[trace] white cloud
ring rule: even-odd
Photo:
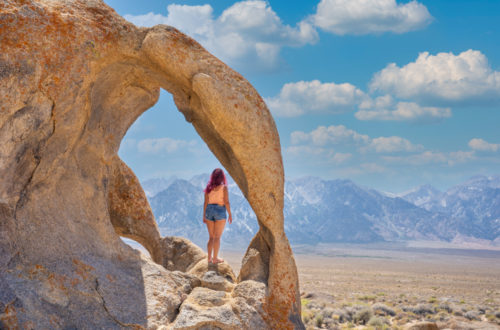
[[[146,139],[140,140],[137,144],[137,148],[139,152],[146,153],[156,154],[165,153],[172,153],[182,149],[186,149],[191,152],[196,145],[196,141],[193,140],[191,141],[178,140],[166,137],[164,138],[150,139]]]
[[[335,152],[332,148],[327,148],[311,145],[293,145],[286,148],[285,151],[286,154],[291,156],[304,158],[306,156],[320,156],[324,161],[329,162],[335,164],[339,164],[343,163],[352,158],[352,153],[345,153]]]
[[[317,30],[307,21],[300,22],[296,27],[286,26],[268,4],[262,0],[237,2],[223,11],[219,17],[213,18],[213,9],[210,5],[194,6],[172,4],[167,7],[168,12],[167,16],[151,13],[144,15],[124,15],[126,19],[137,25],[146,26],[152,26],[158,24],[165,24],[173,26],[194,38],[216,56],[231,64],[241,65],[250,64],[254,67],[258,66],[263,69],[273,69],[279,64],[279,52],[283,46],[297,47],[315,43],[318,39]]]
[[[478,138],[474,138],[470,140],[468,144],[470,148],[474,150],[481,151],[496,152],[496,151],[500,150],[500,144],[496,144],[490,143],[482,139]]]
[[[395,95],[401,98],[409,98],[426,101],[450,102],[454,103],[472,101],[486,102],[500,99],[500,72],[492,70],[485,55],[479,51],[469,50],[456,55],[449,53],[439,53],[435,55],[431,55],[427,52],[420,53],[416,61],[399,68],[395,63],[391,63],[381,71],[375,74],[370,85],[371,91],[381,91]]]
[[[333,163],[338,164],[339,164],[343,163],[352,158],[352,154],[350,153],[335,153],[330,159]]]
[[[302,148],[315,148],[335,145],[350,146],[357,146],[361,152],[366,152],[373,151],[377,153],[412,152],[422,151],[424,146],[412,144],[409,140],[396,136],[371,138],[367,135],[360,134],[353,130],[349,129],[342,125],[333,125],[328,127],[320,126],[308,133],[301,131],[295,131],[291,133],[291,143],[294,150],[306,150]],[[325,153],[323,151],[316,154]]]
[[[406,164],[415,166],[419,165],[436,164],[443,163],[452,166],[456,164],[466,162],[475,159],[475,155],[474,151],[460,151],[444,153],[442,152],[428,151],[424,151],[424,152],[417,154],[404,157],[400,156],[383,156],[382,159],[386,161],[391,163],[395,163]]]
[[[322,83],[316,79],[312,81],[301,81],[292,83],[288,83],[283,86],[280,92],[276,97],[266,98],[266,102],[274,115],[285,117],[293,117],[302,115],[308,113],[339,113],[354,109],[355,105],[361,102],[365,97],[364,93],[353,85],[348,83],[337,84],[333,83]]]
[[[290,146],[285,150],[289,155],[298,156],[303,156],[304,154],[315,155],[320,155],[328,152],[328,150],[324,148],[306,145],[300,145],[298,146]]]
[[[305,154],[328,156],[333,162],[339,163],[352,157],[352,153],[334,153],[332,147],[333,146],[344,148],[351,148],[355,147],[359,152],[364,153],[370,152],[381,153],[418,152],[424,150],[423,146],[419,144],[412,144],[409,140],[396,136],[370,138],[368,135],[360,134],[353,130],[349,129],[342,125],[333,125],[328,127],[320,126],[308,133],[301,131],[295,131],[291,133],[291,146],[287,148],[288,153],[296,155]]]
[[[396,136],[392,136],[390,137],[380,137],[372,139],[370,143],[362,150],[366,151],[373,150],[378,153],[383,153],[406,152],[415,152],[423,149],[423,145],[416,145],[412,144],[409,140]]]
[[[349,34],[354,34],[358,35],[367,34],[374,34],[386,32],[402,33],[422,28],[428,25],[431,21],[432,17],[425,6],[415,1],[411,1],[405,4],[399,4],[394,0],[321,0],[317,7],[317,11],[310,19],[317,26],[326,31],[340,35]]]
[[[360,120],[400,121],[408,121],[429,122],[451,117],[451,108],[431,107],[425,107],[413,102],[396,102],[389,94],[384,96],[378,97],[374,100],[368,98],[360,104],[359,109],[355,114],[355,117]]]
[[[310,143],[319,146],[323,146],[329,144],[367,144],[371,139],[366,135],[360,134],[341,125],[335,126],[333,125],[328,127],[322,126],[317,127],[317,128],[309,133],[307,133],[300,131],[291,132],[291,144]]]

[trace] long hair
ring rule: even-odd
[[[224,184],[224,186],[227,186],[227,181],[224,173],[222,169],[218,168],[216,168],[212,173],[205,189],[204,188],[204,192],[208,194],[209,193],[216,187],[222,184]]]

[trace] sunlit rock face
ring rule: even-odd
[[[0,7],[0,327],[71,328],[115,328],[128,326],[180,328],[302,328],[296,266],[283,227],[283,170],[279,139],[274,122],[261,97],[247,81],[205,50],[195,41],[171,27],[138,28],[118,15],[101,1],[2,0]],[[187,240],[160,236],[146,197],[134,174],[117,156],[121,140],[132,123],[158,100],[160,87],[172,93],[176,105],[237,183],[257,215],[260,229],[252,241],[242,265],[243,272],[237,277],[227,265],[208,266],[201,250]],[[135,239],[149,250],[152,260],[123,244],[118,235]]]

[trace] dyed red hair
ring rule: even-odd
[[[227,187],[227,181],[224,173],[222,169],[218,168],[216,168],[212,173],[205,189],[204,188],[204,192],[208,194],[209,193],[216,187],[222,184]]]

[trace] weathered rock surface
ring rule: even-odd
[[[205,261],[205,265],[207,256],[203,250],[185,238],[179,237],[165,237],[161,239],[160,248],[162,252],[162,259],[160,263],[167,269],[172,271],[177,270],[184,272],[188,272],[197,266],[198,263]],[[203,268],[206,272],[208,264]],[[196,274],[201,276],[201,273]]]
[[[201,286],[207,288],[214,290],[221,291],[226,291],[230,292],[234,289],[234,285],[231,281],[219,274],[215,271],[207,271],[201,279]]]
[[[210,326],[224,328],[302,328],[296,267],[283,225],[283,170],[279,139],[274,122],[262,99],[246,80],[203,49],[198,43],[171,27],[136,28],[99,0],[1,0],[0,6],[0,182],[0,327],[53,328],[188,327]],[[135,175],[117,156],[121,140],[132,123],[158,100],[159,87],[169,91],[178,107],[237,183],[256,213],[260,229],[250,244],[238,282],[227,265],[209,266],[199,250],[175,238],[161,238],[148,203]],[[118,235],[134,238],[149,250],[153,261],[123,244]],[[229,292],[199,287],[213,275],[209,270],[225,279],[219,289],[229,290],[226,281],[236,286]],[[259,299],[240,293],[257,289]],[[211,305],[201,306],[207,300]]]

